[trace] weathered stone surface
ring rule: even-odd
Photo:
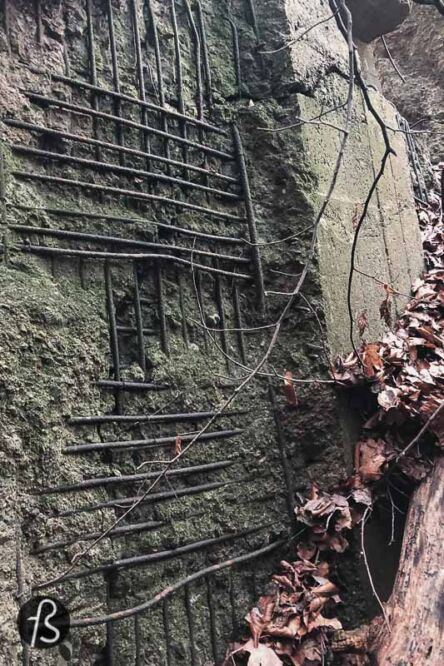
[[[416,137],[430,152],[433,161],[444,160],[443,138],[444,126],[444,19],[434,7],[414,6],[411,14],[398,30],[386,38],[389,49],[405,80],[402,80],[394,69],[382,44],[375,44],[378,69],[381,77],[383,94],[395,104],[401,114],[407,118],[411,124],[415,124],[415,130],[425,130],[429,134]]]
[[[411,0],[347,0],[347,4],[352,13],[353,19],[353,29],[355,36],[365,42],[371,42],[380,36],[393,31],[406,19],[410,11],[411,5]]]

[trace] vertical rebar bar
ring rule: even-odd
[[[181,320],[182,336],[187,348],[189,345],[189,339],[187,321],[184,298],[184,292],[183,277],[182,272],[179,268],[176,273],[176,278],[179,289],[179,302],[181,314]]]
[[[115,33],[112,0],[107,0],[107,5],[108,27],[110,43],[111,58],[114,90],[118,93],[121,91],[119,69],[117,55],[117,51]],[[123,147],[124,147],[124,132],[122,124],[116,122],[116,135],[117,143]],[[114,112],[116,116],[121,117],[122,114],[121,101],[119,97],[115,97],[113,102],[114,106]],[[119,161],[122,166],[125,164],[125,156],[123,152],[119,152]]]
[[[157,20],[152,4],[152,0],[146,0],[147,4],[148,14],[150,21],[152,31],[156,66],[156,70],[158,93],[160,106],[165,107],[165,93],[163,79],[163,72],[160,47],[158,31]],[[168,132],[168,121],[165,113],[161,113],[161,126],[163,131]],[[168,159],[170,155],[169,142],[167,137],[164,141],[164,149],[165,155]],[[168,166],[168,172],[170,172],[170,168]]]
[[[237,620],[236,607],[235,594],[234,575],[233,568],[229,568],[229,593],[230,603],[231,619],[233,635],[235,635],[237,631]]]
[[[211,109],[213,102],[211,69],[210,64],[208,47],[206,33],[204,16],[200,0],[196,0],[197,12],[201,40],[203,64],[205,76],[206,88],[206,94],[208,106]]]
[[[286,502],[287,510],[291,524],[295,523],[294,502],[294,491],[290,464],[288,458],[284,435],[281,422],[278,411],[275,393],[271,380],[268,378],[268,391],[274,419],[275,423],[279,451],[286,489]]]
[[[172,666],[172,661],[171,638],[170,620],[169,613],[169,598],[164,598],[162,605],[162,610],[164,630],[165,637],[166,653],[166,662],[167,666]]]
[[[17,599],[20,607],[23,604],[25,592],[24,575],[23,568],[22,553],[20,533],[20,528],[16,525],[16,570],[17,592]],[[22,666],[30,666],[30,650],[28,645],[22,640]]]
[[[201,46],[199,32],[196,26],[190,4],[189,5],[189,0],[184,0],[186,10],[193,37],[195,57],[196,79],[196,100],[197,116],[201,121],[203,118],[203,98],[202,83],[201,60]]]
[[[219,318],[219,322],[221,345],[223,351],[225,356],[226,366],[229,374],[231,370],[231,364],[228,357],[229,351],[228,335],[226,329],[226,321],[223,303],[223,295],[222,284],[220,276],[216,274],[215,279],[215,297]],[[214,260],[213,265],[217,268],[219,268],[219,264],[217,260]]]
[[[197,301],[199,311],[199,315],[202,319],[202,323],[205,327],[206,322],[205,319],[205,312],[203,296],[202,285],[202,277],[200,271],[194,271],[194,279]],[[208,348],[208,336],[207,332],[205,328],[203,328],[204,346],[206,351]]]
[[[141,638],[140,623],[140,619],[138,613],[134,617],[134,624],[135,646],[135,666],[142,666],[142,653]]]
[[[236,150],[245,205],[246,214],[250,240],[252,244],[252,256],[254,267],[256,284],[258,295],[258,305],[260,313],[263,315],[265,308],[264,280],[261,259],[258,243],[258,238],[253,205],[245,159],[245,155],[239,130],[234,123],[233,128],[234,142]]]
[[[235,23],[231,17],[228,17],[232,32],[233,47],[234,63],[235,66],[236,84],[238,92],[238,98],[241,98],[242,92],[242,82],[241,63],[240,54],[239,39],[237,27]]]
[[[106,632],[105,655],[105,660],[106,666],[114,666],[114,639],[113,622],[106,622]],[[112,582],[110,578],[105,575],[104,580],[106,588],[106,596],[108,609],[111,610],[111,588]]]
[[[259,43],[260,37],[259,29],[258,25],[256,9],[255,4],[255,0],[247,0],[249,7],[251,20],[251,24],[253,28],[256,38],[256,39]]]
[[[145,349],[143,327],[143,322],[140,297],[139,282],[138,270],[137,263],[133,261],[134,294],[134,309],[137,335],[138,355],[138,362],[143,372],[145,378],[146,370]]]
[[[139,13],[138,0],[131,0],[132,19],[134,40],[136,57],[136,66],[139,91],[139,97],[142,101],[146,101],[145,84],[145,80],[143,68],[143,62],[141,45],[139,19]],[[151,151],[148,131],[142,131],[142,150],[149,155]],[[143,125],[147,125],[147,110],[143,105],[141,108],[141,122]],[[148,156],[146,162],[148,172],[151,171],[151,162]]]
[[[3,27],[5,34],[8,50],[9,52],[10,48],[9,32],[10,30],[10,11],[9,4],[10,0],[3,0]]]
[[[158,315],[160,330],[160,338],[162,351],[167,355],[169,355],[169,343],[165,309],[165,303],[162,277],[163,271],[160,262],[156,262],[155,268],[156,276],[156,286],[158,306]]]
[[[95,51],[95,43],[93,19],[92,8],[92,0],[86,0],[88,53],[90,82],[93,86],[97,86],[97,71]],[[99,140],[98,118],[93,116],[92,121],[94,140]],[[98,97],[95,91],[91,91],[91,106],[95,111],[99,111]],[[101,151],[99,146],[97,146],[95,151],[97,160],[101,161]]]
[[[191,666],[197,666],[196,644],[194,626],[194,621],[192,609],[190,586],[186,584],[184,592],[185,606],[188,624],[188,628],[190,639],[189,643],[191,660]]]
[[[41,0],[34,0],[34,5],[36,25],[36,37],[38,45],[42,45],[43,36],[42,15],[42,9]]]
[[[212,576],[206,576],[207,596],[207,603],[209,611],[210,627],[210,637],[211,643],[214,662],[216,664],[220,663],[218,657],[217,635],[216,624],[216,613],[214,605],[213,593]]]
[[[233,305],[235,320],[235,326],[238,330],[237,329],[237,334],[238,344],[241,360],[244,365],[246,364],[246,356],[245,343],[242,320],[239,291],[237,283],[233,281],[232,295],[233,297]]]
[[[111,352],[113,364],[113,376],[116,381],[120,381],[121,377],[120,370],[120,358],[118,337],[114,301],[110,265],[108,261],[104,261],[104,266],[107,310],[109,322],[110,342]],[[116,409],[118,414],[122,414],[122,402],[123,398],[121,393],[117,388],[115,392],[116,404]]]
[[[180,40],[175,7],[175,0],[171,0],[171,18],[173,31],[175,54],[175,69],[178,94],[178,109],[181,114],[185,114],[185,105],[183,85],[183,80],[182,57],[181,53]],[[187,124],[183,120],[180,124],[181,134],[183,138],[187,139]],[[185,164],[188,160],[188,147],[184,144],[182,147],[182,159]],[[188,170],[184,169],[183,173],[186,180],[188,180]]]
[[[6,174],[4,153],[2,145],[0,142],[0,218],[1,234],[3,246],[3,256],[5,265],[8,265],[9,261],[9,233],[7,215],[6,183]]]

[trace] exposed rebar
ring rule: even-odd
[[[104,267],[106,301],[109,324],[110,346],[114,370],[114,377],[116,381],[120,381],[121,377],[120,372],[120,356],[114,302],[111,271],[109,262],[105,260]],[[122,393],[116,388],[115,394],[116,404],[116,409],[118,414],[122,414],[123,404]]]

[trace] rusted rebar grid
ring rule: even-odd
[[[120,195],[135,199],[154,202],[187,210],[191,210],[215,217],[224,220],[236,222],[244,222],[245,218],[225,212],[202,206],[161,196],[133,190],[131,190],[82,181],[53,176],[31,172],[14,170],[12,173],[15,177],[23,179],[36,180],[90,190],[107,194]]]
[[[114,23],[114,18],[112,0],[106,0],[109,39],[110,47],[112,71],[114,89],[117,94],[121,93],[121,88],[119,70]],[[124,146],[124,130],[122,125],[120,122],[116,122],[116,141],[119,146]],[[122,107],[121,100],[118,96],[113,99],[114,113],[118,118],[122,118]],[[119,162],[123,167],[125,163],[125,154],[119,150]]]
[[[245,201],[245,207],[249,233],[249,237],[252,244],[252,256],[255,269],[255,277],[258,299],[258,304],[260,313],[264,313],[265,305],[264,280],[261,258],[258,243],[258,238],[253,205],[243,146],[239,130],[235,124],[233,124],[234,143],[236,147],[238,162]]]
[[[123,215],[122,216],[107,214],[100,212],[91,212],[87,211],[63,209],[50,207],[36,207],[17,203],[10,206],[17,209],[37,215],[39,213],[57,216],[66,217],[103,220],[113,222],[118,222],[126,224],[131,224],[150,225],[166,231],[171,231],[181,235],[190,236],[204,240],[236,245],[244,244],[243,239],[226,236],[220,236],[196,231],[192,229],[187,229],[180,227],[138,217],[134,218]]]
[[[230,136],[226,130],[211,124],[204,120],[193,117],[174,110],[162,107],[151,102],[142,100],[123,93],[118,93],[112,90],[98,86],[94,86],[83,81],[59,74],[54,73],[32,67],[29,67],[30,71],[44,76],[46,80],[52,80],[64,83],[73,87],[84,88],[109,97],[118,97],[123,101],[144,107],[148,110],[164,114],[172,118],[186,122],[209,132],[218,134],[222,136]]]
[[[153,127],[147,123],[139,123],[126,118],[119,118],[113,114],[96,110],[92,108],[83,106],[23,89],[19,90],[24,94],[32,101],[54,106],[64,110],[83,115],[87,115],[93,118],[98,118],[112,122],[118,121],[125,126],[140,130],[146,134],[150,134],[169,139],[173,142],[186,145],[198,151],[226,161],[234,161],[235,155],[208,145],[168,132]],[[146,148],[142,148],[145,155],[151,158],[150,152]],[[114,143],[115,149],[120,149]],[[148,165],[147,170],[151,170]]]
[[[79,534],[69,539],[56,541],[41,545],[31,551],[33,555],[41,554],[47,551],[64,549],[72,545],[81,541],[92,541],[96,539],[102,534],[100,530],[95,532],[88,532]],[[107,537],[112,538],[118,538],[125,537],[133,533],[141,533],[145,531],[157,529],[169,524],[165,521],[149,521],[147,522],[131,524],[117,527],[109,532]]]
[[[186,585],[184,589],[184,600],[185,610],[187,618],[188,630],[190,639],[188,645],[189,645],[191,661],[191,666],[197,666],[196,643],[195,634],[195,630],[193,612],[193,606],[191,598],[191,590],[189,585]]]
[[[120,146],[102,140],[98,141],[92,138],[44,126],[13,119],[6,118],[2,121],[7,125],[58,138],[93,146],[97,145],[111,151],[115,151],[137,157],[146,158],[146,152],[126,146]],[[187,170],[210,177],[224,181],[228,183],[238,185],[238,180],[234,178],[217,171],[213,171],[197,165],[187,164]],[[178,168],[182,168],[185,164],[179,161],[166,158],[156,154],[151,154],[150,158],[153,162],[157,161],[161,163],[169,164]],[[188,180],[183,182],[189,183]]]
[[[117,331],[123,335],[131,336],[138,333],[137,326],[127,326],[117,324]],[[155,328],[151,328],[143,327],[141,332],[146,336],[157,336],[158,332]]]
[[[108,442],[85,442],[80,444],[67,446],[63,450],[63,454],[80,454],[88,452],[111,450],[115,449],[120,450],[155,448],[176,443],[177,435],[154,438],[137,440],[110,441]],[[243,433],[244,429],[232,429],[228,430],[214,431],[200,435],[197,441],[200,442],[231,438]],[[180,434],[182,443],[188,442],[197,436],[195,433],[187,434]]]
[[[109,262],[105,260],[104,267],[105,288],[106,298],[106,304],[109,324],[110,346],[111,354],[113,365],[113,371],[115,380],[119,382],[121,380],[120,369],[120,355],[116,319],[112,282],[111,268]],[[123,408],[123,395],[117,387],[114,393],[115,399],[116,410],[118,414],[122,414]]]
[[[213,103],[212,80],[210,62],[206,33],[205,20],[200,0],[196,0],[197,13],[199,30],[200,34],[202,53],[203,66],[205,75],[206,91],[207,104],[210,110],[211,110]]]
[[[199,310],[200,316],[205,322],[205,307],[203,295],[202,281],[200,272],[195,270],[195,265],[193,265],[193,277],[196,294],[197,303]],[[208,333],[206,327],[202,328],[203,335],[205,351],[208,351]]]
[[[8,228],[20,234],[27,234],[41,236],[47,236],[76,241],[86,241],[90,243],[94,243],[115,245],[125,247],[134,247],[148,249],[170,250],[173,252],[192,254],[205,257],[215,258],[241,265],[247,265],[251,262],[248,258],[222,254],[182,246],[170,245],[166,243],[156,243],[149,241],[141,241],[133,239],[72,231],[61,229],[57,229],[46,227],[36,227],[29,225],[23,225],[11,224]]]
[[[145,84],[142,53],[141,46],[139,18],[139,7],[138,0],[130,0],[131,14],[134,42],[135,48],[137,81],[139,92],[139,96],[142,102],[146,102]],[[143,105],[141,108],[141,124],[140,124],[142,147],[145,153],[151,153],[150,139],[151,129],[148,132],[148,123],[147,108]],[[151,162],[149,156],[146,159],[147,170],[151,172]]]
[[[414,139],[407,120],[398,115],[398,123],[400,128],[404,130],[404,136],[406,140],[408,157],[414,173],[416,181],[414,185],[418,192],[422,201],[427,204],[429,203],[428,191],[425,183],[419,158],[415,140]]]
[[[235,533],[227,534],[193,542],[166,550],[116,560],[88,569],[81,570],[77,572],[63,577],[57,582],[65,582],[71,580],[76,580],[94,575],[112,571],[114,572],[120,569],[126,570],[134,567],[147,565],[193,553],[227,542],[228,543],[239,540],[263,530],[266,526],[261,525],[239,531]],[[47,583],[43,583],[33,587],[33,590],[44,589],[52,585]]]
[[[123,475],[107,477],[98,477],[84,480],[76,483],[44,488],[38,491],[37,495],[44,495],[61,494],[86,490],[88,489],[126,483],[130,484],[149,479],[156,478],[159,472],[155,471],[129,475]],[[166,477],[185,477],[196,474],[222,470],[234,465],[235,463],[229,460],[223,460],[217,462],[201,464],[173,470],[167,473]]]
[[[197,190],[216,195],[218,197],[234,201],[240,201],[241,197],[239,195],[191,181],[188,181],[162,173],[152,172],[102,161],[98,161],[60,153],[44,150],[21,144],[15,144],[11,146],[13,151],[19,153],[45,159],[56,160],[73,164],[100,171],[108,171],[129,176],[136,176],[147,180],[163,182],[170,184]]]
[[[108,621],[118,621],[130,617],[136,616],[157,605],[165,598],[169,597],[188,585],[204,578],[208,575],[248,562],[252,561],[268,554],[275,550],[284,546],[285,540],[281,539],[264,547],[242,555],[234,557],[202,569],[167,587],[147,601],[135,607],[115,612],[106,616],[97,616],[78,618],[72,618],[70,627],[87,627],[102,624]]]

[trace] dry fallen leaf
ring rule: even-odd
[[[251,650],[250,655],[248,662],[248,666],[282,666],[283,663],[276,654],[275,651],[268,647],[263,645],[259,645],[258,647]]]
[[[287,402],[290,406],[294,407],[298,407],[298,399],[295,390],[293,380],[293,375],[291,371],[286,371],[284,379],[284,389]]]

